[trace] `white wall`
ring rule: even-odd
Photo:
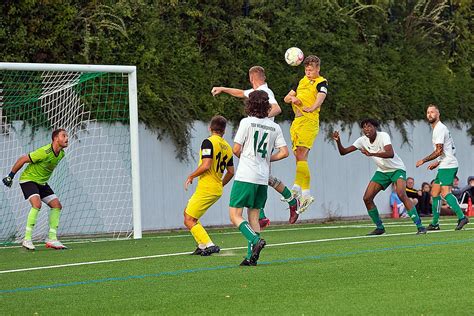
[[[312,177],[311,188],[316,200],[312,207],[299,218],[304,219],[319,219],[331,216],[349,217],[367,215],[362,199],[366,186],[376,169],[372,160],[357,152],[341,157],[333,143],[324,140],[324,124],[321,131],[310,154],[309,163]],[[175,157],[174,146],[169,139],[159,141],[154,133],[141,126],[140,139],[143,229],[148,230],[182,227],[183,210],[196,185],[195,182],[188,193],[184,191],[183,185],[186,178],[197,166],[196,160],[181,164]],[[432,153],[430,126],[425,122],[416,122],[407,126],[409,144],[402,144],[402,136],[393,126],[383,129],[391,134],[393,146],[407,167],[407,175],[415,178],[415,186],[419,187],[423,181],[429,182],[435,177],[435,171],[428,171],[425,165],[419,168],[415,168],[416,161]],[[471,139],[466,132],[467,128],[456,129],[452,125],[447,124],[456,143],[457,155],[460,165],[458,174],[461,185],[465,184],[467,177],[474,174],[474,148],[471,144]],[[228,205],[231,183],[224,190],[224,195],[202,218],[203,225],[230,225],[228,217]],[[280,202],[280,196],[270,187],[266,210],[267,216],[273,221],[287,221],[288,215],[285,203]],[[291,155],[287,159],[272,164],[272,173],[290,187],[294,179],[295,167],[295,158]],[[201,141],[208,136],[207,127],[204,123],[196,122],[193,133],[191,144],[197,155]],[[388,189],[375,199],[381,213],[389,214],[390,210],[388,203],[390,193]],[[355,124],[352,128],[352,136],[347,129],[340,134],[344,145],[349,146],[360,134],[360,128]],[[286,140],[290,144],[289,123],[281,124]],[[225,137],[232,145],[232,127],[228,126]]]

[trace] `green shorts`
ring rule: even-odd
[[[229,206],[236,208],[242,208],[246,207],[252,209],[259,209],[264,208],[267,198],[267,191],[268,187],[267,185],[263,185],[239,181],[235,180],[232,187]]]
[[[383,191],[384,190],[393,183],[397,181],[398,179],[402,179],[406,181],[406,171],[404,170],[398,169],[398,170],[391,172],[385,172],[376,171],[374,175],[371,180],[371,181],[379,184],[383,187]]]
[[[452,186],[453,182],[458,170],[458,168],[448,168],[446,169],[438,169],[438,171],[435,180],[434,178],[434,182],[435,184],[439,184],[442,186]]]

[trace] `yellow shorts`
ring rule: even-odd
[[[196,191],[189,200],[185,210],[186,214],[194,218],[199,219],[222,195],[216,195],[205,192],[196,189]]]
[[[292,144],[292,150],[295,151],[297,147],[303,147],[311,149],[314,142],[319,132],[319,122],[301,116],[294,119],[292,123],[290,128],[290,132]]]

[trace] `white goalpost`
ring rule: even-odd
[[[0,177],[7,176],[17,158],[51,142],[51,132],[58,128],[65,128],[69,135],[69,146],[65,150],[66,154],[48,182],[62,203],[63,207],[58,233],[59,237],[110,236],[117,238],[142,238],[141,211],[137,90],[136,66],[11,63],[0,63]],[[26,220],[30,207],[29,202],[24,200],[18,181],[22,169],[15,178],[11,189],[4,186],[0,190],[0,244],[21,240],[24,236]],[[48,231],[48,207],[44,203],[33,234],[34,241],[44,239]]]

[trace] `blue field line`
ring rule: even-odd
[[[83,285],[120,281],[125,281],[138,279],[153,278],[165,276],[175,276],[192,273],[210,271],[215,271],[239,268],[239,265],[226,265],[222,266],[208,267],[162,272],[153,274],[136,275],[121,277],[108,278],[92,280],[79,281],[67,283],[61,283],[46,285],[41,285],[25,288],[20,288],[0,290],[0,294],[6,294],[22,292],[27,292],[46,289],[50,289]],[[453,244],[462,244],[474,242],[474,238],[451,241],[444,241],[411,245],[403,245],[391,247],[372,249],[361,250],[341,253],[326,254],[311,256],[296,258],[290,258],[259,262],[258,266],[265,265],[277,264],[315,260],[319,260],[331,258],[344,257],[373,253],[378,253],[398,250],[419,248]],[[245,267],[245,269],[259,269],[255,267]]]

